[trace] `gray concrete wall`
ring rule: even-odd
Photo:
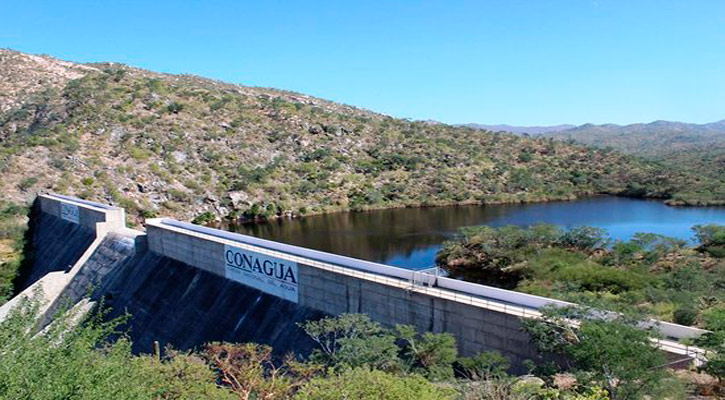
[[[391,328],[396,324],[414,325],[422,332],[429,331],[437,333],[448,332],[456,337],[460,353],[465,356],[471,356],[484,351],[496,350],[510,358],[513,364],[520,367],[522,361],[535,358],[537,355],[529,341],[529,337],[521,329],[521,323],[518,317],[458,302],[331,272],[314,267],[300,264],[300,305],[319,310],[331,315],[338,315],[344,313],[363,313]]]
[[[16,282],[17,290],[24,290],[50,272],[55,271],[66,271],[73,267],[92,244],[95,239],[103,236],[110,230],[125,229],[125,213],[123,209],[51,195],[39,195],[34,204],[29,227],[30,242],[25,250],[25,258],[24,265]],[[72,220],[61,218],[61,210],[64,206],[74,208],[77,212],[77,220]]]
[[[412,290],[407,290],[403,280],[390,280],[398,286],[368,280],[327,270],[287,255],[280,255],[280,257],[296,260],[299,272],[299,306],[331,315],[339,315],[345,313],[365,313],[375,320],[390,327],[400,324],[415,325],[419,331],[448,332],[456,337],[460,353],[465,356],[471,356],[484,351],[496,350],[509,357],[514,365],[520,369],[522,361],[538,357],[527,335],[522,331],[519,317]],[[192,266],[221,277],[225,276],[224,239],[210,237],[194,232],[185,232],[174,227],[165,227],[161,224],[152,223],[147,226],[149,251]]]
[[[225,276],[224,245],[222,242],[209,240],[172,230],[160,228],[149,224],[147,226],[148,244],[149,250],[156,253],[187,264],[208,272],[221,276]]]
[[[114,228],[120,228],[125,227],[125,212],[123,209],[61,196],[60,195],[39,195],[37,200],[40,211],[44,214],[53,216],[60,219],[62,205],[67,205],[77,207],[79,215],[78,225],[82,228],[96,233],[98,223],[107,223]],[[70,223],[74,222],[66,221]]]

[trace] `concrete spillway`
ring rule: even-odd
[[[130,258],[116,267],[113,274],[105,279],[102,287],[95,296],[104,295],[107,303],[114,311],[112,315],[128,312],[132,315],[128,325],[137,352],[149,352],[154,340],[183,349],[198,346],[210,341],[255,342],[270,344],[281,354],[291,351],[304,351],[312,345],[295,324],[311,318],[316,319],[323,315],[318,311],[300,306],[172,259],[148,251],[139,256]]]
[[[127,312],[132,315],[127,325],[136,352],[150,352],[154,341],[184,349],[196,347],[210,341],[258,342],[272,345],[278,353],[305,352],[313,345],[296,324],[305,320],[351,312],[365,313],[387,326],[410,323],[422,331],[449,332],[457,338],[460,354],[470,355],[489,350],[497,350],[510,358],[515,366],[538,356],[521,328],[521,318],[539,318],[538,308],[549,304],[568,305],[563,302],[439,277],[431,271],[416,272],[165,219],[148,220],[145,233],[125,228],[123,210],[60,196],[39,196],[32,223],[35,254],[25,285],[29,288],[0,309],[0,319],[22,297],[41,287],[47,304],[43,309],[47,322],[60,305],[79,302],[84,296],[96,301],[101,299],[112,308],[111,317]],[[659,328],[668,339],[660,342],[663,349],[674,354],[698,357],[700,349],[680,345],[676,340],[701,334],[702,330],[664,323]]]

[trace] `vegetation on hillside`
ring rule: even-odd
[[[599,385],[605,389],[611,399],[638,399],[644,396],[651,398],[671,398],[684,397],[682,384],[664,366],[668,364],[664,353],[652,350],[651,337],[656,336],[653,332],[643,330],[636,325],[639,320],[623,316],[606,321],[592,317],[593,313],[586,309],[568,308],[551,308],[544,311],[542,320],[524,320],[524,327],[542,353],[558,355],[569,371],[575,374],[579,383]],[[571,327],[566,320],[571,318],[578,320],[581,324],[576,328]]]
[[[93,312],[78,323],[80,316],[76,310],[67,311],[39,334],[34,326],[38,303],[26,300],[0,326],[0,399],[182,399],[325,399],[396,400],[405,399],[436,400],[452,399],[471,400],[589,400],[653,398],[670,399],[684,398],[685,384],[663,366],[663,359],[646,338],[647,333],[635,329],[626,321],[587,321],[578,330],[562,324],[561,311],[553,313],[543,320],[525,325],[536,345],[545,353],[566,354],[569,358],[568,373],[548,365],[531,363],[533,375],[519,377],[508,374],[510,362],[500,354],[489,352],[468,358],[458,357],[454,338],[447,334],[418,333],[409,325],[387,330],[363,315],[349,314],[303,323],[302,328],[320,345],[309,357],[295,356],[276,358],[269,346],[255,344],[211,343],[193,352],[181,352],[167,348],[163,355],[132,355],[128,338],[118,330],[120,320],[106,321],[102,312]],[[601,341],[606,341],[607,348],[598,352]]]
[[[588,145],[600,147],[609,147],[623,152],[651,157],[656,157],[677,152],[690,150],[725,146],[725,120],[704,124],[663,121],[656,121],[649,123],[639,123],[627,125],[605,124],[601,125],[587,124],[554,132],[546,133],[546,135],[560,139],[568,139]]]
[[[688,192],[678,193],[666,202],[671,205],[725,205],[725,167],[725,134],[723,134],[723,144],[670,152],[655,157],[655,161],[664,165],[678,165],[680,169],[694,178],[691,188]]]
[[[16,202],[28,201],[37,191],[50,190],[123,206],[136,218],[163,214],[187,219],[250,218],[373,208],[468,203],[522,202],[572,198],[593,193],[611,193],[666,198],[698,192],[689,175],[620,154],[571,145],[544,138],[533,139],[460,127],[398,119],[293,93],[233,85],[192,77],[159,74],[114,64],[70,65],[73,74],[62,84],[57,81],[17,95],[12,107],[0,114],[0,169],[4,178],[0,187],[7,199]],[[2,50],[0,54],[0,69],[10,72],[8,82],[43,81],[49,73],[31,74],[35,69],[12,69],[29,56]]]
[[[0,305],[12,297],[14,291],[13,282],[19,270],[23,255],[24,239],[24,235],[26,227],[25,220],[25,216],[27,212],[27,208],[18,204],[0,200]]]
[[[548,133],[544,136],[565,141],[614,150],[643,157],[659,164],[664,168],[674,166],[693,177],[687,188],[666,201],[672,205],[725,205],[725,120],[707,124],[691,124],[678,122],[658,121],[647,124],[634,124],[623,126],[611,124],[599,125],[588,124],[554,133]]]
[[[299,94],[270,89],[245,87],[195,77],[159,74],[117,64],[77,64],[0,49],[0,158],[0,299],[6,296],[19,261],[24,218],[20,212],[38,193],[52,191],[125,207],[131,224],[140,224],[143,219],[163,215],[205,224],[220,219],[263,219],[334,211],[451,204],[524,202],[569,199],[600,192],[667,199],[678,204],[711,204],[725,200],[724,185],[697,170],[683,171],[605,150],[596,150],[543,138],[529,138],[447,125],[398,119]]]
[[[603,229],[588,227],[580,227],[566,230],[550,225],[535,225],[530,227],[507,226],[498,228],[480,227],[462,229],[457,239],[445,243],[437,258],[439,264],[454,277],[578,303],[618,310],[636,309],[659,319],[694,326],[705,326],[709,313],[725,307],[725,227],[718,225],[700,225],[693,227],[699,244],[696,248],[688,247],[686,241],[649,233],[638,233],[629,241],[611,241]]]

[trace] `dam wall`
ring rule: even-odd
[[[103,236],[107,230],[125,228],[125,213],[123,209],[66,197],[58,195],[41,195],[35,201],[31,214],[29,230],[30,239],[28,248],[25,255],[28,261],[18,280],[17,288],[21,290],[28,287],[51,271],[59,271],[70,270],[88,249],[95,239]]]
[[[162,218],[146,220],[146,232],[126,228],[124,210],[56,195],[39,196],[32,219],[35,256],[27,290],[0,309],[0,320],[19,298],[42,286],[48,306],[43,311],[44,324],[48,323],[58,309],[87,298],[110,307],[109,318],[130,314],[126,326],[136,352],[151,353],[155,341],[181,349],[191,349],[211,341],[254,342],[271,344],[279,355],[289,352],[306,354],[314,345],[297,324],[307,320],[346,313],[363,313],[388,327],[403,324],[414,325],[419,331],[448,332],[456,337],[461,355],[471,356],[484,351],[496,350],[508,357],[517,371],[523,370],[522,361],[539,357],[521,326],[522,318],[540,318],[540,308],[548,305],[565,306],[571,303],[440,277],[435,269],[413,271]],[[671,324],[658,324],[666,339],[658,341],[663,350],[679,356],[698,357],[700,349],[679,345],[678,339],[700,335],[702,330]]]
[[[125,326],[133,342],[133,350],[138,353],[150,353],[156,340],[164,347],[170,345],[178,349],[191,349],[212,341],[255,342],[272,345],[280,356],[289,352],[305,352],[310,350],[313,344],[296,324],[311,319],[318,319],[325,314],[313,309],[305,308],[179,261],[145,249],[146,234],[136,238],[110,233],[95,253],[78,273],[64,295],[77,299],[89,294],[94,301],[101,301],[111,309],[109,318],[120,317],[127,313],[131,316]]]
[[[483,351],[496,350],[508,357],[514,365],[520,366],[522,361],[538,357],[527,335],[521,329],[521,315],[502,312],[475,304],[470,295],[453,294],[453,298],[446,298],[430,292],[437,277],[433,274],[428,274],[277,243],[261,239],[196,226],[166,219],[147,220],[147,229],[150,251],[195,267],[221,277],[227,277],[229,248],[237,248],[258,258],[262,255],[279,263],[289,262],[296,264],[296,297],[292,301],[304,308],[316,310],[329,315],[339,315],[345,313],[363,313],[386,326],[393,327],[397,324],[415,325],[419,331],[448,332],[456,337],[461,355],[471,356]],[[537,313],[533,310],[529,310],[532,317]],[[512,312],[517,308],[511,305]]]
[[[31,208],[28,233],[29,238],[24,251],[24,264],[16,280],[16,291],[20,293],[0,307],[0,320],[4,318],[23,298],[38,297],[42,304],[40,310],[43,323],[48,321],[53,311],[59,307],[60,296],[65,290],[76,274],[95,251],[109,231],[125,231],[125,213],[123,209],[58,195],[39,195]]]

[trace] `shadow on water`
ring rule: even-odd
[[[444,241],[453,238],[460,227],[481,225],[498,226],[513,224],[525,226],[537,223],[549,223],[565,226],[593,225],[607,229],[613,239],[629,239],[634,232],[651,232],[688,239],[692,237],[691,227],[697,224],[712,223],[725,223],[725,207],[690,208],[670,207],[659,201],[603,196],[575,201],[509,205],[463,206],[394,209],[356,213],[340,213],[314,216],[293,220],[280,220],[263,223],[235,225],[226,228],[236,232],[363,259],[409,268],[419,268],[434,265],[436,253]]]

